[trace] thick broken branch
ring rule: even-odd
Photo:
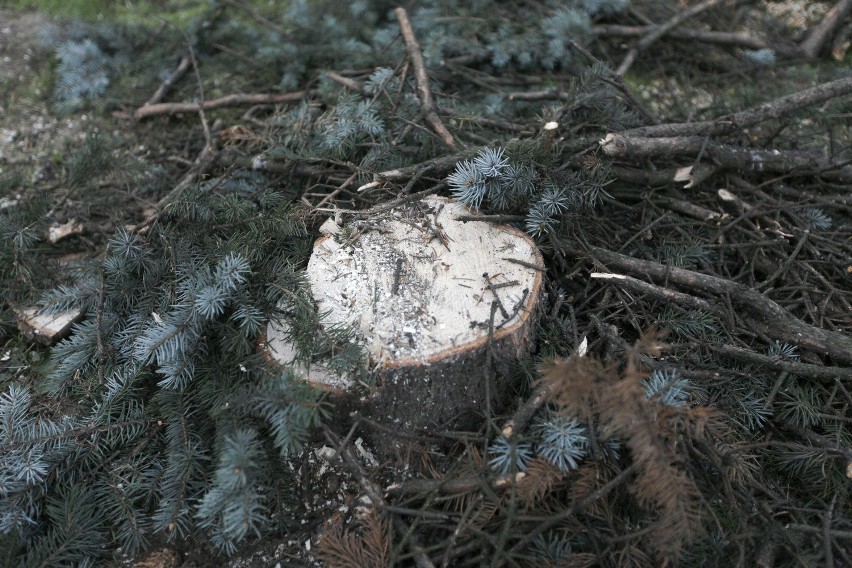
[[[668,32],[664,36],[675,40],[706,43],[716,45],[756,50],[768,48],[785,55],[795,55],[799,50],[790,46],[772,44],[760,38],[753,37],[742,33],[683,29],[675,29]],[[611,24],[596,26],[593,31],[597,37],[622,37],[627,38],[642,37],[648,34],[654,26],[631,26]]]
[[[670,285],[675,284],[691,290],[717,296],[726,295],[736,307],[740,308],[752,330],[769,338],[783,341],[810,349],[844,363],[852,363],[852,337],[843,333],[815,327],[796,318],[774,301],[742,284],[721,278],[663,264],[638,259],[596,247],[588,247],[583,251],[575,251],[579,255],[585,254],[608,267]]]
[[[803,377],[807,377],[829,382],[839,379],[852,379],[852,367],[828,367],[792,361],[783,360],[776,357],[765,355],[730,345],[724,344],[706,343],[708,348],[731,358],[750,363],[758,364],[774,370],[783,371]]]
[[[634,137],[712,136],[730,133],[772,119],[778,119],[787,114],[809,106],[822,103],[831,99],[852,93],[852,77],[846,77],[788,95],[736,113],[720,117],[714,120],[689,123],[673,123],[641,127],[625,131],[620,134]]]
[[[729,345],[708,343],[710,349],[732,358],[762,365],[770,368],[824,381],[831,381],[841,378],[852,379],[852,369],[845,367],[831,367],[781,360],[776,357],[764,355]],[[687,308],[694,308],[710,313],[718,313],[719,311],[713,302],[680,292],[675,291],[628,276],[613,274],[592,273],[591,277],[605,280],[640,293],[647,294],[662,302],[672,302]]]

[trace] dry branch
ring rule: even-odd
[[[711,121],[705,121],[690,123],[673,123],[642,127],[621,132],[622,135],[634,137],[667,137],[690,136],[708,136],[732,133],[767,120],[778,119],[789,113],[842,96],[852,94],[852,77],[846,77],[788,95],[733,114],[723,116]]]
[[[816,174],[832,180],[847,182],[852,181],[852,167],[848,162],[838,162],[828,159],[816,152],[740,147],[707,141],[705,137],[695,136],[665,137],[644,137],[610,133],[599,143],[605,154],[614,158],[626,158],[638,160],[649,158],[668,158],[674,156],[687,156],[694,157],[702,154],[720,166],[737,170],[792,174]]]
[[[614,177],[624,181],[628,181],[641,186],[664,186],[672,184],[683,184],[682,188],[692,188],[700,186],[705,180],[716,174],[719,168],[710,164],[701,163],[693,165],[673,168],[647,169],[649,168],[628,167],[614,164],[610,166],[610,172]]]
[[[706,346],[710,349],[728,357],[742,361],[761,365],[774,370],[783,371],[800,376],[831,382],[840,379],[852,380],[852,367],[828,367],[792,361],[783,360],[776,357],[765,355],[730,345],[724,344],[707,343]]]
[[[429,81],[420,47],[414,34],[407,12],[404,8],[398,7],[395,11],[406,46],[407,51],[415,71],[415,76],[419,94],[424,111],[426,119],[445,144],[454,149],[456,145],[451,133],[445,127],[437,113],[432,97],[428,82]]]
[[[740,308],[752,330],[766,337],[805,347],[843,363],[852,363],[852,337],[846,334],[813,326],[798,319],[772,300],[742,284],[689,270],[634,258],[600,248],[590,246],[583,252],[603,265],[639,276],[643,276],[669,285],[674,284],[710,295],[729,297],[734,306]]]
[[[196,112],[230,106],[266,104],[277,104],[297,102],[313,93],[309,91],[297,91],[292,93],[274,94],[233,94],[200,103],[161,103],[142,106],[135,111],[135,118],[141,120],[155,115]]]
[[[324,74],[328,79],[356,92],[362,92],[363,86],[359,82],[355,80],[341,75],[333,71],[329,71]]]
[[[730,345],[707,343],[708,348],[731,358],[761,365],[769,368],[823,381],[833,381],[837,379],[852,379],[852,368],[844,367],[828,367],[797,362],[780,360],[776,357],[764,355]],[[630,277],[622,275],[593,273],[590,277],[606,280],[641,293],[647,294],[662,302],[672,302],[687,308],[695,308],[710,313],[719,313],[719,308],[712,302]]]

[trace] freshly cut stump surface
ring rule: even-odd
[[[345,378],[333,376],[319,365],[313,365],[304,378],[331,391],[346,408],[354,407],[386,425],[407,430],[440,429],[479,424],[490,402],[493,408],[503,403],[509,388],[504,379],[509,366],[532,349],[543,276],[541,256],[533,240],[514,228],[481,221],[463,221],[458,218],[472,215],[463,205],[432,195],[425,199],[339,228],[331,222],[324,225],[330,234],[317,240],[306,273],[319,312],[326,314],[324,322],[354,327],[357,339],[366,349],[378,379],[375,389],[365,398],[354,397]],[[283,338],[287,330],[271,324],[266,338],[272,355],[282,363],[290,364],[294,353]]]

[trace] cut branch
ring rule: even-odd
[[[414,68],[418,91],[424,111],[426,119],[445,144],[454,149],[456,144],[451,134],[445,127],[437,113],[428,84],[428,78],[421,50],[413,31],[407,12],[404,8],[398,7],[395,11],[406,46],[407,52]]]
[[[831,39],[834,33],[852,11],[852,0],[840,0],[834,6],[826,15],[821,22],[812,29],[805,40],[801,44],[801,50],[807,57],[814,58],[818,56],[825,46]]]
[[[800,376],[813,378],[823,381],[832,382],[838,379],[852,379],[852,367],[828,367],[792,361],[782,360],[776,357],[765,355],[730,345],[722,344],[706,343],[708,348],[731,358],[750,363],[761,365],[774,370],[783,371]]]
[[[733,359],[761,365],[769,368],[823,381],[831,382],[838,379],[852,379],[852,368],[844,367],[829,367],[798,362],[781,360],[776,357],[764,355],[730,345],[707,343],[708,348]],[[624,275],[592,273],[590,277],[607,280],[640,293],[645,293],[662,302],[672,302],[687,308],[694,308],[710,313],[719,313],[718,309],[712,302],[686,294],[674,291]]]
[[[177,67],[161,84],[149,100],[145,104],[143,107],[157,104],[163,99],[165,95],[172,87],[189,69],[191,61],[189,56],[185,55],[181,59]]]

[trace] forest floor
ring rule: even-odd
[[[613,199],[603,204],[581,234],[542,243],[549,267],[550,318],[567,326],[543,335],[542,352],[572,351],[585,336],[589,351],[604,360],[625,361],[632,343],[651,327],[669,330],[670,354],[642,361],[655,369],[679,368],[680,377],[695,384],[694,397],[703,406],[721,408],[751,434],[742,444],[765,458],[743,468],[757,480],[754,515],[782,521],[802,532],[784,545],[815,555],[827,554],[838,567],[852,556],[850,489],[852,475],[852,233],[852,175],[849,171],[852,100],[847,89],[837,98],[827,96],[810,106],[780,112],[772,128],[754,135],[755,149],[770,152],[776,139],[784,160],[806,155],[818,165],[769,169],[696,131],[672,143],[697,143],[692,153],[644,146],[640,140],[614,141],[609,154],[603,142],[590,159],[609,162],[618,181],[607,190]],[[110,158],[122,167],[85,196],[68,191],[50,210],[46,225],[83,228],[50,245],[54,257],[98,259],[114,230],[150,222],[164,196],[196,170],[207,126],[193,112],[133,117],[159,84],[150,77],[126,80],[121,94],[68,111],[56,108],[57,60],[48,36],[68,21],[34,11],[0,9],[0,176],[16,168],[27,172],[26,184],[56,185],[58,194],[65,192],[61,178],[76,149],[95,133],[110,139]],[[642,54],[618,87],[660,124],[696,124],[849,77],[849,19],[817,59],[792,54],[775,64],[731,67],[728,54],[691,55],[691,68],[679,68],[684,44],[661,39],[665,47]],[[195,546],[163,545],[143,559],[124,563],[141,568],[223,566],[258,567],[319,565],[313,552],[330,519],[350,515],[365,481],[341,464],[328,462],[325,441],[310,446],[294,463],[304,513],[299,522],[225,560]],[[830,2],[774,2],[739,19],[731,32],[780,38],[779,44],[793,45],[828,14]],[[1,385],[38,374],[47,361],[47,347],[23,338],[11,311],[4,311],[0,341]],[[223,145],[244,157],[264,130],[244,106],[208,111],[207,119]],[[263,79],[247,80],[221,66],[209,76],[202,65],[197,79],[207,85],[206,100],[238,92],[264,91]],[[595,53],[616,68],[635,39],[627,36],[616,39],[601,37]],[[370,468],[371,479],[386,486],[415,475],[390,463]],[[797,488],[787,503],[781,481],[800,475],[818,489]],[[0,211],[12,211],[24,196],[13,186],[0,195]],[[365,199],[351,188],[335,194],[341,208],[352,207]],[[331,203],[313,187],[298,198],[308,208]],[[193,99],[196,78],[191,68],[182,80],[182,99]],[[691,185],[672,182],[677,172],[692,165]],[[318,206],[307,226],[316,232],[324,215]],[[770,462],[783,473],[763,478],[759,471]],[[335,173],[321,191],[339,184],[340,171]],[[362,462],[376,461],[359,442]],[[227,168],[215,163],[197,179]],[[768,457],[770,449],[783,446],[787,454]],[[446,455],[435,460],[429,467],[452,462]],[[452,170],[431,173],[440,181]],[[375,194],[376,203],[396,193]],[[755,381],[759,386],[723,387]],[[513,406],[524,409],[523,396]]]

